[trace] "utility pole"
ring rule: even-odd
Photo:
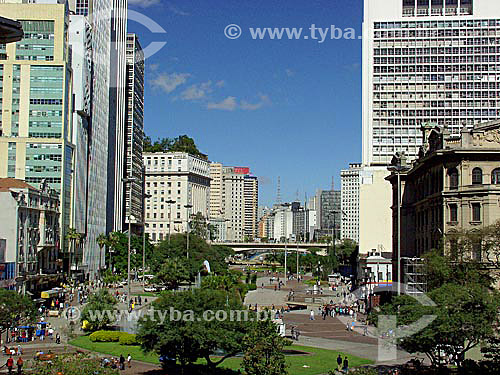
[[[186,208],[187,216],[186,220],[187,228],[187,240],[186,245],[187,255],[187,259],[189,259],[189,237],[190,233],[189,221],[190,211],[189,211],[193,206],[189,204],[186,204],[184,207]]]
[[[123,185],[129,184],[129,198],[130,200],[129,204],[128,223],[128,248],[127,279],[127,283],[128,295],[127,297],[130,301],[131,295],[131,284],[130,280],[131,262],[131,222],[136,219],[131,213],[131,205],[132,193],[132,189],[130,184],[136,180],[136,178],[122,178]]]
[[[171,241],[171,236],[172,218],[172,204],[174,204],[177,202],[173,200],[169,200],[166,202],[169,206],[169,230],[168,237],[168,241],[169,245]]]
[[[287,280],[287,244],[285,241],[285,280],[284,282],[286,286]]]

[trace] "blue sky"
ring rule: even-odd
[[[325,29],[333,25],[341,29],[352,28],[361,35],[362,1],[320,0],[171,0],[129,0],[129,8],[145,15],[160,25],[167,33],[151,33],[145,25],[130,20],[129,31],[138,33],[143,47],[154,41],[167,41],[165,47],[146,60],[145,113],[145,130],[152,138],[177,136],[185,133],[194,138],[198,146],[211,160],[237,166],[249,166],[254,174],[260,177],[260,205],[271,204],[275,201],[277,176],[281,176],[282,197],[284,201],[294,200],[298,191],[301,199],[319,189],[328,189],[334,175],[336,188],[340,187],[340,170],[352,162],[359,162],[361,157],[361,40],[331,40],[329,35],[323,43],[313,39],[289,40],[253,40],[248,29],[258,27],[303,28],[303,35],[309,35],[312,24]],[[232,40],[225,37],[224,30],[228,24],[238,24],[242,30],[241,38]]]

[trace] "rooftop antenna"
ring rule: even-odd
[[[281,204],[281,185],[280,176],[278,176],[277,187],[277,200],[276,198],[277,204]]]
[[[297,188],[296,195],[296,202],[299,202],[299,191]]]
[[[304,208],[307,209],[308,201],[307,192],[305,192],[304,195],[305,195]]]
[[[334,176],[332,176],[331,186],[331,190],[334,191],[335,189],[334,180]]]

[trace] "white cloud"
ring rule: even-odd
[[[285,69],[286,75],[289,77],[291,77],[295,75],[295,72],[293,70],[289,69]]]
[[[191,75],[188,73],[159,73],[150,81],[153,88],[155,89],[159,89],[167,93],[171,93],[178,87],[184,84]]]
[[[207,94],[211,93],[213,91],[212,88],[212,81],[208,81],[197,85],[196,84],[191,86],[182,92],[181,97],[182,100],[198,100],[206,98]]]
[[[221,80],[217,82],[216,83],[215,85],[220,88],[221,86],[222,88],[225,84],[225,81],[223,80]]]
[[[221,110],[232,111],[236,109],[238,105],[235,97],[231,96],[230,96],[218,103],[208,103],[206,107],[206,108],[211,110],[213,109],[217,110]]]
[[[251,103],[244,100],[241,101],[241,106],[240,104],[241,109],[245,110],[252,111],[259,109],[266,105],[270,105],[271,101],[268,96],[263,94],[259,94],[259,98],[260,98],[259,102],[255,103]]]
[[[179,8],[175,5],[169,2],[167,4],[169,11],[177,15],[184,16],[188,16],[191,14],[189,13],[184,11]],[[154,1],[156,0],[152,0],[150,1]]]
[[[161,4],[161,0],[128,0],[128,4],[131,5],[143,8],[147,8],[152,6]]]

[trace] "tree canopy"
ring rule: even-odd
[[[160,355],[177,359],[183,367],[196,361],[201,358],[205,359],[210,367],[215,367],[226,359],[244,350],[243,339],[249,329],[249,323],[242,319],[230,319],[230,311],[241,311],[245,309],[239,300],[224,292],[207,289],[196,289],[191,291],[173,292],[164,292],[153,304],[154,310],[168,313],[165,319],[146,317],[139,321],[138,330],[138,339],[145,351],[154,351]],[[211,357],[218,351],[222,351],[222,357],[216,360]]]
[[[0,334],[8,328],[15,327],[29,323],[33,323],[36,318],[36,309],[34,304],[30,298],[22,295],[14,291],[0,288]]]
[[[243,364],[246,374],[251,375],[287,375],[288,373],[285,358],[283,351],[288,342],[277,333],[277,328],[275,323],[269,320],[259,321],[254,323],[251,330],[245,337],[244,343],[246,350],[243,360]]]
[[[197,147],[193,139],[186,135],[182,135],[175,138],[162,138],[157,140],[153,142],[150,137],[144,137],[144,144],[143,148],[144,152],[185,152],[190,154],[196,156],[207,159],[206,155],[200,152]]]
[[[106,313],[106,311],[113,312],[118,301],[109,293],[107,289],[100,289],[97,293],[91,294],[81,314],[80,321],[87,321],[88,323],[86,330],[93,332],[96,331],[106,329],[114,323],[112,315]]]

